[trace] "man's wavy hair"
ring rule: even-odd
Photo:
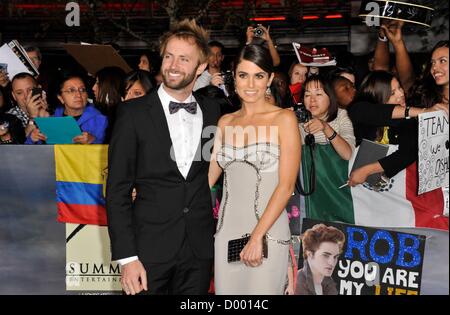
[[[172,26],[170,30],[161,36],[160,41],[160,54],[162,57],[165,51],[168,41],[174,37],[193,43],[198,47],[199,55],[199,63],[202,64],[206,62],[209,54],[209,48],[208,44],[209,36],[208,32],[203,28],[197,24],[195,20],[184,19],[184,20],[177,23]]]
[[[302,236],[303,256],[306,261],[307,257],[307,251],[312,251],[310,252],[315,253],[320,246],[321,243],[326,242],[337,243],[341,252],[345,241],[345,234],[340,230],[336,228],[331,226],[327,226],[323,224],[316,224],[311,228],[304,232]]]

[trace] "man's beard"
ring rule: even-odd
[[[179,83],[171,82],[167,79],[166,74],[168,77],[168,73],[169,71],[163,73],[163,81],[164,85],[172,89],[177,90],[182,90],[194,81],[196,77],[196,75],[197,67],[193,72],[189,74],[182,80]]]

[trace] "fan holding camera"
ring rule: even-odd
[[[305,88],[303,94],[304,110],[299,109],[296,112],[299,122],[300,130],[303,140],[310,134],[314,135],[314,142],[318,144],[331,144],[335,152],[344,160],[350,160],[355,144],[355,139],[352,124],[345,110],[338,108],[338,104],[336,98],[332,89],[328,82],[321,75],[314,75],[307,78],[304,84]]]
[[[14,115],[21,121],[23,128],[25,128],[25,134],[28,136],[35,127],[33,122],[33,118],[38,117],[48,117],[49,115],[45,92],[39,87],[35,78],[30,73],[19,73],[13,77],[11,82],[12,96],[16,104],[15,106],[10,109],[7,113]]]
[[[262,44],[268,48],[273,62],[273,66],[277,67],[280,63],[280,57],[278,53],[271,37],[269,33],[270,26],[267,28],[260,24],[255,25],[257,26],[248,26],[246,33],[246,45],[251,44],[249,43],[255,44],[259,44],[259,41],[255,39],[259,39],[263,40]]]

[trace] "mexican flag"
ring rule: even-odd
[[[327,221],[336,221],[358,225],[378,227],[423,227],[449,230],[448,217],[443,215],[444,211],[444,197],[442,189],[437,189],[421,195],[417,195],[418,184],[417,165],[414,163],[393,177],[388,184],[379,191],[375,191],[366,184],[351,188],[347,186],[341,189],[337,188],[346,183],[358,149],[356,149],[351,160],[347,161],[341,159],[330,144],[324,145],[315,144],[314,159],[316,174],[316,185],[315,192],[305,198],[306,217],[313,219]],[[302,152],[302,164],[303,184],[308,191],[309,173],[311,165],[311,157],[308,149],[304,146]],[[389,154],[396,150],[398,146],[390,145]]]

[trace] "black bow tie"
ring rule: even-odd
[[[181,108],[183,108],[188,112],[192,114],[196,114],[197,110],[197,102],[183,103],[181,103],[170,101],[169,106],[169,110],[170,114],[173,114],[177,112]]]

